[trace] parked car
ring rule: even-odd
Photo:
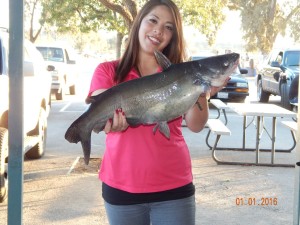
[[[46,64],[40,53],[32,43],[28,41],[24,41],[24,56],[23,73],[24,77],[23,86],[23,115],[24,137],[24,153],[27,158],[37,159],[43,156],[45,150],[47,133],[47,120],[50,108],[51,100],[51,74],[46,68]],[[7,162],[9,153],[8,148],[8,136],[9,96],[8,56],[9,52],[8,43],[9,38],[8,29],[0,29],[0,109],[0,202],[4,201],[7,195],[7,177],[8,173],[7,168]],[[52,70],[50,66],[48,70]]]
[[[220,91],[216,93],[216,95],[210,97],[213,99],[221,99],[222,101],[229,102],[244,102],[247,96],[249,96],[249,87],[248,80],[243,75],[248,73],[247,69],[242,69],[244,68],[237,67],[237,69],[231,74],[230,79],[225,87]]]
[[[50,65],[54,66],[56,68],[52,72],[52,84],[51,89],[57,100],[62,100],[68,89],[71,95],[76,95],[76,83],[78,75],[78,69],[76,63],[75,54],[73,50],[65,47],[66,46],[54,45],[37,45],[37,49],[41,52],[45,61]]]
[[[249,96],[249,89],[248,80],[243,75],[248,73],[247,69],[243,69],[239,67],[231,74],[231,78],[228,82],[226,86],[222,90],[218,92],[213,96],[210,97],[213,99],[221,99],[222,101],[229,102],[244,102],[247,96]],[[190,60],[197,60],[208,57],[210,55],[206,55],[204,56],[194,56],[190,57]]]
[[[273,50],[262,65],[256,77],[257,93],[257,98],[259,102],[268,102],[271,94],[276,96],[277,95],[281,97],[281,106],[287,109],[292,109],[292,106],[298,103],[298,98],[294,99],[295,95],[298,95],[298,89],[296,94],[291,92],[292,91],[291,86],[294,80],[299,74],[300,49],[291,49],[285,49]]]

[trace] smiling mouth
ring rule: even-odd
[[[154,36],[148,36],[149,39],[156,44],[160,44],[161,43],[158,39],[153,37]]]

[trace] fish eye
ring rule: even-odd
[[[224,62],[224,66],[226,67],[229,66],[229,62]]]

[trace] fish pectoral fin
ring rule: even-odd
[[[159,130],[166,138],[170,139],[170,130],[167,122],[160,122],[159,123],[158,122],[154,128],[153,127],[153,132],[154,134],[157,130],[158,128]]]

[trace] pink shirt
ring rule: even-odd
[[[154,125],[141,125],[135,128],[129,127],[126,131],[122,132],[108,133],[106,139],[106,147],[99,174],[99,178],[108,185],[115,188],[132,193],[144,193],[164,191],[180,187],[192,182],[191,160],[188,148],[184,139],[181,129],[182,117],[180,117],[168,123],[170,128],[170,140],[166,138],[158,131],[154,134],[153,129]],[[98,89],[107,89],[115,85],[113,79],[115,71],[115,67],[119,61],[112,61],[99,64],[94,73],[91,83],[89,94]],[[140,78],[133,68],[125,79],[128,80]]]

